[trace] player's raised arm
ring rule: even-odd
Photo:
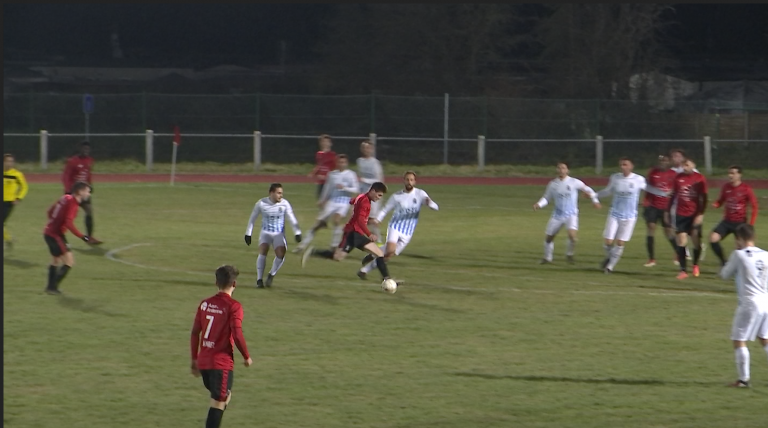
[[[250,357],[242,330],[243,310],[240,303],[236,303],[232,305],[230,315],[230,326],[232,337],[237,348],[246,362]]]
[[[740,262],[737,251],[733,251],[730,256],[727,263],[725,265],[721,270],[720,273],[721,278],[726,279],[726,280],[731,278],[737,273],[738,267],[739,262]]]
[[[291,205],[289,202],[284,200],[287,204],[285,214],[287,218],[288,218],[290,222],[296,238],[297,242],[301,241],[300,237],[302,232],[301,231],[299,223],[295,215]]]
[[[390,196],[385,205],[379,212],[376,216],[375,220],[380,223],[385,218],[387,214],[395,208],[396,204],[395,196],[394,194]]]
[[[260,200],[254,206],[250,217],[247,226],[244,239],[247,245],[250,246],[251,244],[251,238],[255,222],[260,214]]]
[[[748,200],[751,206],[751,214],[750,225],[754,226],[758,213],[758,201],[751,187],[747,189]]]

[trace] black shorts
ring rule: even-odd
[[[230,391],[231,391],[233,384],[233,370],[211,369],[207,369],[205,370],[200,370],[201,376],[205,387],[210,393],[210,397],[214,400],[221,402],[225,402]]]
[[[50,254],[54,257],[59,257],[71,250],[64,235],[54,236],[50,236],[44,233],[44,239],[49,249]]]
[[[647,224],[655,224],[661,222],[664,228],[670,227],[669,223],[666,222],[665,217],[665,210],[655,207],[649,206],[644,208],[643,216]]]
[[[372,242],[370,239],[355,231],[350,232],[346,232],[339,246],[344,252],[349,253],[353,248],[357,248],[364,251],[364,247],[368,244]]]
[[[738,226],[745,223],[741,222],[739,223],[735,222],[731,222],[723,220],[713,229],[713,233],[718,233],[723,239],[730,234],[735,232]]]
[[[4,201],[3,208],[3,222],[4,224],[9,217],[14,206],[15,206],[13,202],[11,201]]]

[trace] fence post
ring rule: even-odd
[[[153,130],[147,129],[145,135],[145,162],[147,171],[152,171],[153,169],[154,135]]]
[[[40,130],[40,164],[42,170],[47,170],[48,166],[48,132],[45,130]]]
[[[598,175],[602,172],[603,168],[603,156],[604,152],[603,137],[597,134],[596,139],[595,153],[596,157],[595,171]]]
[[[376,141],[377,134],[373,133],[370,133],[369,136],[369,141],[370,141],[373,148],[373,157],[376,157],[377,142]]]
[[[444,131],[443,141],[444,143],[443,164],[448,165],[448,146],[449,124],[449,94],[445,92],[444,97],[444,127],[443,131]]]
[[[485,136],[481,135],[478,138],[477,152],[478,162],[478,171],[483,171],[485,166],[485,151],[486,141]]]
[[[254,131],[253,149],[254,171],[258,171],[260,168],[262,160],[261,158],[262,152],[262,135],[260,131]]]
[[[707,174],[712,174],[712,168],[711,137],[709,136],[704,136],[703,139],[704,147],[704,151],[705,167]]]

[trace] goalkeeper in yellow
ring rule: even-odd
[[[28,185],[23,174],[15,168],[15,159],[13,155],[9,154],[4,154],[4,170],[3,174],[4,188],[3,196],[4,196],[3,212],[4,234],[4,243],[10,247],[13,243],[11,235],[5,227],[5,224],[14,206],[24,198],[28,191]]]

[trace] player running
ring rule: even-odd
[[[688,236],[690,236],[693,246],[693,275],[697,278],[700,274],[700,269],[698,265],[702,251],[701,240],[701,227],[707,203],[707,195],[708,191],[705,176],[695,171],[695,164],[688,158],[683,164],[683,172],[676,176],[675,182],[666,218],[671,218],[670,212],[674,213],[678,250],[678,260],[680,264],[680,272],[676,278],[680,280],[686,279],[688,275],[686,269],[686,258],[685,254]]]
[[[354,171],[348,169],[348,159],[346,155],[341,154],[337,156],[337,169],[329,173],[318,204],[322,209],[313,228],[309,231],[303,243],[295,248],[294,253],[304,250],[312,241],[316,232],[321,229],[327,227],[329,221],[333,224],[334,228],[331,244],[331,248],[337,247],[342,239],[343,220],[349,211],[349,200],[358,193],[360,187],[357,176]]]
[[[361,143],[360,149],[362,156],[357,158],[356,162],[360,179],[360,192],[365,193],[369,190],[371,185],[375,182],[380,182],[384,183],[384,175],[382,165],[374,155],[374,146],[370,140],[366,140]],[[370,230],[379,238],[379,243],[381,243],[381,236],[379,226],[372,221],[381,209],[381,201],[372,202],[370,217],[368,225]]]
[[[291,223],[297,243],[301,242],[301,231],[291,205],[283,196],[283,189],[281,183],[272,183],[269,189],[269,196],[261,199],[255,204],[247,226],[244,239],[246,244],[250,246],[252,241],[251,237],[255,221],[261,213],[262,217],[262,225],[259,240],[259,255],[257,259],[257,288],[271,287],[273,279],[284,261],[287,245],[285,235],[285,221],[286,215]],[[275,257],[265,283],[263,279],[263,274],[266,264],[266,259],[270,246],[274,247]]]
[[[612,203],[603,234],[606,257],[600,266],[605,273],[612,273],[624,250],[625,243],[631,239],[638,214],[638,202],[641,190],[661,196],[668,194],[653,186],[648,185],[644,177],[632,172],[634,166],[632,161],[627,157],[623,157],[619,161],[621,172],[611,175],[608,186],[596,194],[600,198],[613,194]]]
[[[742,223],[734,230],[737,250],[733,251],[721,272],[721,278],[728,279],[735,276],[738,299],[738,305],[733,320],[731,338],[733,342],[738,378],[730,387],[749,387],[750,375],[750,356],[746,341],[753,341],[758,337],[764,350],[768,355],[768,252],[755,246],[754,226]]]
[[[318,137],[318,144],[320,149],[315,156],[315,166],[312,171],[308,174],[308,177],[316,179],[317,185],[316,197],[320,198],[328,173],[332,171],[336,168],[336,153],[331,150],[332,144],[332,140],[330,136],[326,134],[323,134]]]
[[[73,184],[77,182],[86,182],[91,188],[92,192],[92,172],[94,160],[90,155],[91,146],[87,140],[80,143],[78,154],[68,158],[63,172],[62,179],[65,194],[70,193]],[[91,237],[89,244],[94,245],[102,244],[102,241],[92,237],[94,225],[91,197],[90,196],[79,203],[86,213],[85,222],[87,236]]]
[[[387,186],[380,182],[375,182],[367,193],[360,194],[350,200],[349,204],[354,205],[353,215],[344,227],[344,239],[338,247],[332,250],[315,251],[313,247],[308,247],[302,257],[302,267],[306,266],[309,257],[313,255],[338,261],[343,260],[353,248],[357,248],[374,256],[376,265],[385,281],[390,278],[383,251],[376,245],[377,237],[371,233],[367,226],[370,211],[371,203],[380,200],[387,191]]]
[[[664,214],[669,204],[669,196],[659,196],[646,192],[643,204],[644,208],[643,215],[647,228],[646,244],[649,260],[643,265],[646,267],[652,267],[656,265],[655,256],[655,231],[657,225],[660,221],[664,229],[665,236],[672,246],[674,254],[677,255],[677,246],[674,231],[671,226],[666,220]],[[649,185],[653,186],[667,192],[671,191],[677,173],[669,167],[670,163],[670,157],[663,155],[659,155],[657,166],[650,169],[646,179]]]
[[[84,182],[77,182],[71,188],[71,193],[64,195],[47,210],[48,221],[43,232],[45,241],[49,248],[52,259],[48,272],[48,282],[45,292],[52,295],[60,295],[61,293],[57,288],[74,264],[74,257],[65,238],[66,231],[70,230],[73,234],[87,243],[90,241],[90,237],[81,233],[74,225],[74,220],[77,215],[81,201],[90,196],[90,186]]]
[[[721,262],[721,266],[725,264],[725,260],[720,242],[724,238],[735,231],[740,224],[746,223],[746,212],[748,203],[751,207],[751,216],[749,224],[754,226],[757,217],[758,209],[758,202],[751,187],[742,181],[742,167],[735,165],[728,168],[728,174],[730,182],[723,185],[718,200],[712,204],[712,208],[718,208],[724,205],[724,216],[722,221],[712,230],[710,237],[710,244],[713,250]]]
[[[379,246],[384,252],[384,259],[387,263],[392,256],[398,256],[409,243],[412,237],[419,219],[420,210],[425,204],[435,211],[439,210],[439,206],[434,202],[424,190],[415,188],[416,180],[416,174],[412,171],[408,171],[403,174],[404,189],[397,192],[390,197],[384,207],[372,221],[378,225],[390,211],[394,211],[387,228],[386,245]],[[358,272],[358,277],[365,280],[367,275],[376,265],[373,256],[369,254],[362,261],[363,266]]]
[[[11,154],[4,154],[4,172],[3,176],[4,180],[4,202],[3,206],[4,228],[4,244],[8,249],[12,248],[13,243],[13,239],[5,224],[15,206],[24,199],[28,192],[28,185],[26,180],[24,174],[15,168],[15,157]]]
[[[554,247],[554,238],[562,228],[566,227],[568,238],[566,253],[566,258],[569,263],[574,263],[573,255],[577,238],[578,224],[578,195],[580,190],[591,198],[595,208],[600,208],[600,203],[593,189],[580,180],[569,176],[569,168],[565,162],[558,162],[557,167],[558,177],[550,181],[541,199],[533,206],[533,210],[539,210],[554,201],[554,206],[552,214],[545,231],[544,256],[539,264],[551,263],[553,259]]]
[[[219,293],[204,300],[198,305],[191,333],[190,349],[191,353],[191,372],[194,377],[202,377],[204,386],[210,393],[211,400],[205,427],[220,427],[223,415],[232,397],[234,358],[233,344],[239,350],[244,360],[245,367],[251,366],[253,362],[250,356],[242,330],[243,312],[242,305],[231,297],[236,287],[236,282],[239,272],[233,265],[219,266],[215,272],[215,282]]]

